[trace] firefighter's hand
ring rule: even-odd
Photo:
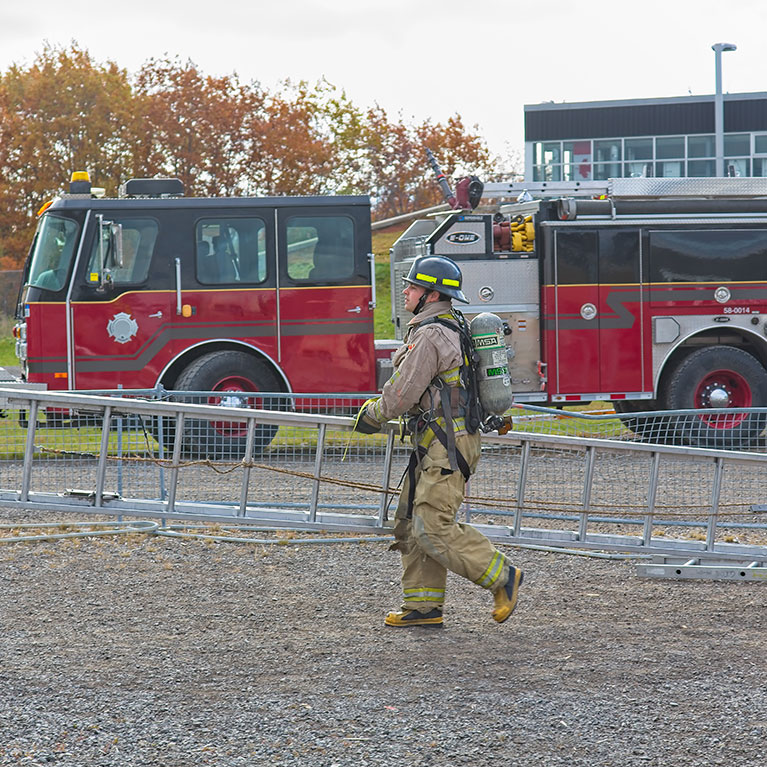
[[[373,398],[366,401],[362,406],[356,417],[354,425],[354,430],[364,434],[371,434],[380,432],[382,428],[383,424],[376,420],[369,412],[369,407],[375,402],[377,398]]]
[[[497,432],[499,435],[503,435],[509,432],[514,428],[513,422],[511,416],[504,416],[501,425],[497,428]]]

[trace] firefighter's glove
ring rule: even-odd
[[[354,425],[354,430],[364,434],[371,434],[380,432],[383,426],[371,413],[372,405],[377,402],[378,398],[371,398],[363,404],[356,417]]]

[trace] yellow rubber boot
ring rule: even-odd
[[[388,613],[384,621],[385,625],[397,627],[424,626],[443,626],[443,620],[442,611],[436,608],[427,613],[422,613],[415,610],[406,610],[398,612],[392,612]]]
[[[506,584],[494,594],[494,609],[492,613],[492,617],[496,622],[501,623],[508,619],[513,612],[517,603],[519,586],[523,583],[524,574],[520,569],[510,566],[508,580]]]

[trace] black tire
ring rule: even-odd
[[[767,422],[767,415],[735,413],[731,416],[724,414],[705,415],[705,409],[715,407],[742,408],[767,406],[767,371],[756,358],[744,350],[730,346],[716,346],[697,349],[681,360],[668,376],[663,399],[664,407],[671,410],[690,409],[701,409],[701,416],[678,417],[675,424],[676,432],[684,444],[703,447],[739,449],[759,444]]]
[[[184,401],[206,404],[222,404],[263,409],[287,409],[286,398],[259,398],[238,396],[236,392],[276,392],[280,390],[279,378],[267,363],[245,352],[235,351],[218,351],[206,355],[198,359],[182,371],[173,388],[179,391],[230,392],[221,396],[185,396]],[[219,422],[190,418],[185,420],[182,453],[185,457],[241,460],[245,454],[247,438],[246,422]],[[255,431],[254,455],[258,454],[269,445],[277,432],[278,426],[270,424],[258,424]],[[173,447],[173,424],[169,424],[164,431],[165,438],[164,448],[165,454],[169,455]]]

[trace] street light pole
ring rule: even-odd
[[[715,78],[716,82],[715,101],[715,161],[716,165],[715,174],[718,178],[724,176],[724,126],[722,80],[721,63],[721,55],[723,51],[734,51],[738,48],[733,43],[717,43],[711,46],[715,53]]]

